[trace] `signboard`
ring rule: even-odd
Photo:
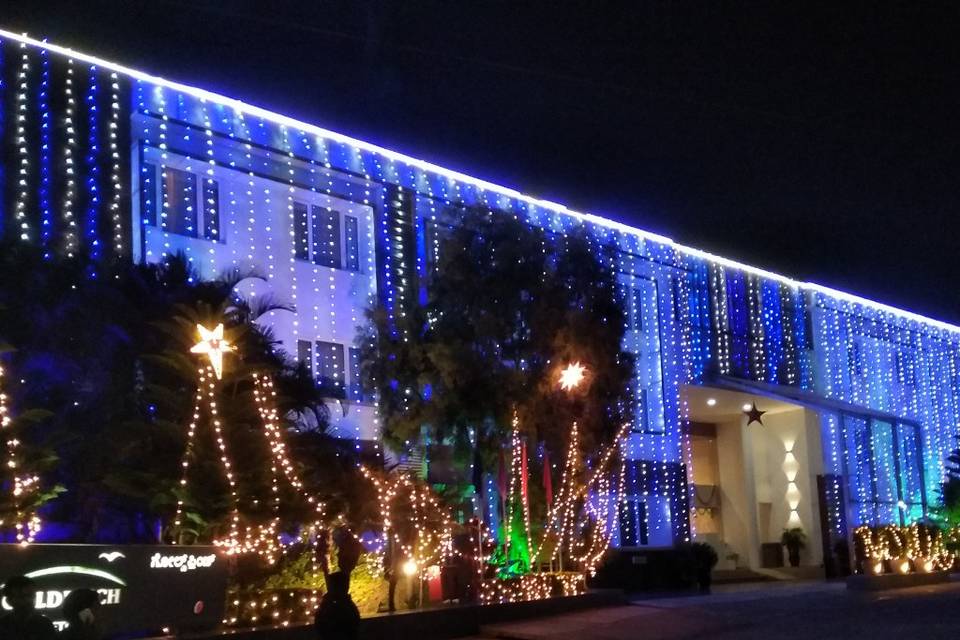
[[[27,546],[0,543],[0,583],[12,575],[27,575],[37,583],[36,608],[62,629],[66,624],[61,611],[63,600],[72,589],[92,588],[101,594],[100,622],[106,637],[148,635],[164,631],[210,629],[219,624],[223,616],[227,574],[227,559],[212,546],[86,545],[34,544]],[[4,610],[10,610],[5,598],[0,604]]]

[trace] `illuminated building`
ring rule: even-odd
[[[4,235],[43,246],[51,255],[85,251],[106,261],[117,255],[150,262],[183,251],[204,278],[229,268],[254,269],[267,278],[240,283],[244,295],[271,295],[295,305],[297,312],[275,311],[266,318],[287,351],[308,363],[336,405],[334,431],[339,437],[377,441],[376,404],[361,391],[354,336],[366,308],[379,300],[395,315],[420,294],[418,283],[435,261],[439,226],[455,218],[457,205],[485,205],[561,234],[584,225],[618,273],[629,323],[625,347],[637,355],[636,384],[637,419],[627,445],[626,500],[620,505],[615,543],[623,547],[666,546],[698,536],[722,545],[743,564],[760,565],[760,544],[777,540],[783,527],[802,526],[810,537],[804,563],[819,563],[821,522],[832,536],[843,538],[863,523],[908,523],[922,516],[935,497],[960,416],[960,328],[812,283],[801,282],[675,243],[670,239],[559,205],[215,94],[6,32],[0,32],[0,137],[4,150],[0,167],[0,229]],[[762,415],[758,422],[743,415],[743,404]]]

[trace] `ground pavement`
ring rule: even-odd
[[[960,638],[960,582],[875,593],[848,592],[843,583],[813,582],[786,582],[719,586],[712,595],[633,600],[630,605],[591,610],[538,619],[484,627],[480,637],[525,640],[568,640],[588,638],[598,640],[678,640],[688,638],[782,640],[814,638],[818,640],[832,638],[882,640]]]

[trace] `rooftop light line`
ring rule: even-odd
[[[780,282],[793,288],[805,288],[832,297],[954,333],[960,334],[960,326],[955,325],[846,292],[812,282],[804,282],[773,272],[678,243],[670,238],[592,214],[572,210],[563,204],[526,195],[516,189],[487,181],[309,123],[250,104],[243,101],[179,82],[169,80],[101,58],[0,28],[0,38],[5,38],[117,72],[132,78],[193,96],[197,98],[232,108],[245,114],[353,146],[417,168],[444,176],[454,181],[468,183],[480,189],[500,194],[525,203],[640,238],[668,246],[688,255],[712,261],[723,266],[744,271]]]

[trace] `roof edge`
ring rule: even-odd
[[[295,128],[362,149],[431,172],[493,192],[584,221],[669,246],[684,254],[705,259],[727,267],[743,270],[765,278],[773,279],[794,288],[803,288],[847,302],[860,305],[960,335],[959,326],[816,283],[800,281],[778,273],[743,263],[678,243],[670,238],[596,215],[573,210],[560,203],[529,196],[513,188],[494,183],[343,134],[220,94],[197,87],[150,74],[109,60],[0,28],[0,39],[7,39],[101,67],[137,80],[144,81],[229,107],[249,115],[265,119],[280,125]]]

